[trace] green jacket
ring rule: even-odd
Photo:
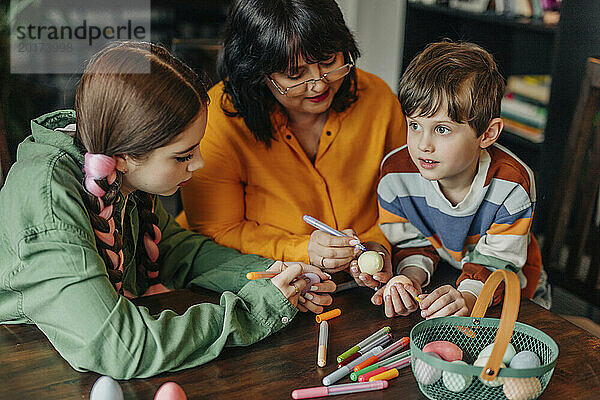
[[[97,252],[93,230],[82,198],[83,156],[69,135],[52,130],[75,122],[75,112],[67,110],[44,115],[32,121],[32,134],[20,144],[17,158],[0,193],[0,323],[10,324],[21,323],[36,324],[62,356],[78,371],[93,371],[119,379],[151,376],[166,371],[175,371],[203,364],[217,357],[224,346],[247,346],[279,330],[295,316],[297,310],[269,280],[246,281],[245,274],[249,271],[266,269],[273,261],[251,255],[241,255],[238,251],[217,245],[205,236],[181,229],[155,198],[155,209],[163,236],[159,244],[160,281],[169,288],[182,288],[193,284],[223,293],[219,305],[206,303],[191,306],[182,316],[168,310],[152,316],[146,307],[139,307],[117,293],[109,281],[105,265]],[[137,276],[134,259],[138,232],[138,211],[131,195],[125,207],[124,226],[120,227],[123,199],[115,206],[115,224],[123,235],[125,261],[123,287],[135,294],[144,293],[148,285],[144,276]]]

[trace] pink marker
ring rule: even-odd
[[[299,389],[294,390],[291,395],[293,399],[304,399],[328,396],[362,392],[386,389],[388,386],[388,382],[384,380],[382,381],[377,381],[357,383],[337,385]]]

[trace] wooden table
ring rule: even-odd
[[[370,289],[358,288],[335,294],[334,306],[341,308],[343,312],[341,316],[330,321],[330,335],[327,366],[323,368],[316,367],[316,355],[318,328],[313,314],[300,314],[284,329],[261,342],[246,348],[228,348],[215,360],[202,366],[177,373],[165,374],[149,379],[136,379],[120,382],[126,400],[140,399],[151,400],[161,383],[174,381],[182,386],[190,399],[289,399],[292,389],[321,385],[321,379],[335,368],[335,357],[371,333],[386,325],[391,326],[395,337],[408,336],[412,326],[423,319],[417,314],[391,319],[385,317],[382,309],[369,304]],[[72,369],[52,347],[47,339],[35,326],[19,325],[0,325],[0,399],[88,399],[91,388],[99,375],[94,373],[79,373]],[[558,316],[526,300],[521,305],[519,320],[544,331],[556,341],[560,349],[557,365],[551,380],[540,399],[600,399],[600,340]],[[189,304],[201,302],[218,302],[217,294],[203,290],[197,291],[181,290],[174,292],[137,299],[136,303],[147,306],[153,312],[168,308],[182,313]],[[425,399],[408,367],[383,391],[336,396],[341,399]],[[488,316],[498,317],[500,308],[496,307],[488,311]],[[337,383],[350,382],[348,378]]]

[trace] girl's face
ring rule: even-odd
[[[204,161],[200,153],[199,144],[204,135],[207,119],[207,112],[204,108],[189,126],[164,147],[158,148],[149,153],[148,157],[140,161],[133,159],[127,155],[117,158],[117,169],[124,173],[121,191],[126,195],[136,190],[140,190],[152,194],[167,196],[173,194],[191,178],[194,171],[203,167]]]
[[[328,84],[321,80],[314,84],[308,84],[308,90],[302,95],[291,97],[282,94],[269,82],[267,77],[267,85],[275,98],[288,112],[296,112],[312,114],[320,114],[328,111],[333,101],[334,96],[339,89],[343,82],[343,78]],[[319,63],[314,63],[308,64],[300,55],[297,73],[293,74],[289,71],[284,73],[274,73],[270,76],[284,92],[287,88],[311,79],[319,79],[323,74],[343,66],[345,62],[342,52],[339,52],[332,55],[329,59]]]

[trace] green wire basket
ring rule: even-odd
[[[487,399],[531,400],[539,397],[551,379],[559,352],[557,344],[546,333],[525,324],[516,322],[520,301],[520,291],[518,278],[512,271],[496,270],[487,280],[477,300],[470,317],[448,317],[434,318],[423,321],[414,326],[410,333],[410,344],[412,360],[412,369],[420,389],[427,398],[439,400],[444,399]],[[526,369],[500,368],[504,354],[510,341],[517,351],[532,351],[540,358],[540,367]],[[422,351],[423,347],[429,342],[442,340],[454,343],[463,351],[463,363],[449,362]],[[505,293],[501,318],[483,318],[495,290],[504,279]],[[495,344],[485,367],[472,366],[481,351],[491,343]]]

